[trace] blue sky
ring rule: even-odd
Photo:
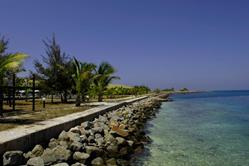
[[[39,59],[44,53],[44,47],[42,40],[50,38],[54,32],[63,50],[70,55],[85,61],[98,63],[102,61],[108,61],[116,67],[119,75],[122,79],[117,82],[131,85],[142,84],[155,88],[186,87],[193,89],[211,90],[216,89],[249,89],[249,0],[166,0],[162,1],[156,0],[116,0],[96,1],[72,0],[74,1],[58,0],[25,0],[21,1],[15,0],[2,0],[0,7],[0,34],[4,35],[10,40],[9,51],[13,52],[18,51],[27,53],[31,56],[25,64],[26,69],[33,69],[33,59]]]

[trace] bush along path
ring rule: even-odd
[[[66,166],[70,165],[75,166],[82,166],[86,165],[99,166],[113,166],[118,165],[123,166],[130,165],[129,160],[131,155],[143,151],[144,144],[151,140],[146,136],[144,130],[143,132],[145,121],[154,116],[160,106],[161,102],[158,98],[152,97],[122,107],[116,110],[106,113],[91,121],[87,121],[78,126],[76,126],[68,131],[62,131],[57,139],[53,138],[51,139],[46,148],[45,148],[40,145],[36,145],[33,150],[26,153],[19,151],[9,151],[4,154],[3,159],[3,165],[19,165],[40,166],[47,165]]]

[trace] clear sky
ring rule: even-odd
[[[118,82],[132,85],[143,84],[155,88],[185,87],[204,90],[217,89],[249,89],[249,0],[243,0],[149,0],[101,0],[97,1],[93,0],[86,1],[80,0],[1,0],[0,7],[0,34],[5,35],[10,41],[10,52],[20,51],[29,54],[30,58],[25,64],[26,68],[33,69],[32,61],[39,58],[44,52],[43,40],[51,37],[54,32],[63,50],[70,55],[78,57],[81,61],[95,62],[108,61],[116,67],[122,80]]]

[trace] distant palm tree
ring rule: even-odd
[[[112,75],[115,73],[115,69],[110,64],[106,62],[102,62],[99,66],[97,70],[96,71],[96,75],[94,79],[94,90],[98,97],[98,101],[101,102],[103,99],[104,92],[106,91],[108,86],[112,81],[112,80],[117,79],[121,79],[118,77]]]
[[[81,95],[82,97],[82,101],[84,101],[87,93],[90,88],[91,83],[94,76],[93,73],[93,71],[96,67],[96,65],[91,63],[83,63],[79,61],[75,58],[73,60],[74,72],[73,77],[76,89],[77,96],[76,99],[76,106],[80,106],[81,100]]]

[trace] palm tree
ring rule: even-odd
[[[0,86],[4,85],[3,84],[3,80],[4,74],[8,71],[13,71],[13,72],[17,70],[21,65],[25,58],[27,58],[27,55],[22,53],[16,53],[14,54],[10,54],[5,56],[1,56],[0,59]]]
[[[79,61],[75,58],[73,60],[74,72],[73,77],[75,85],[76,93],[77,93],[76,102],[76,106],[80,106],[81,100],[81,95],[82,97],[82,101],[86,100],[85,99],[85,97],[88,92],[88,91],[90,88],[91,83],[94,76],[93,73],[93,71],[96,67],[96,65],[91,63],[83,63]]]
[[[99,66],[97,70],[96,71],[96,75],[94,81],[94,87],[95,93],[96,93],[98,97],[98,101],[101,102],[103,99],[104,92],[107,90],[107,86],[112,82],[112,80],[116,79],[120,79],[119,77],[115,76],[112,75],[116,72],[112,65],[106,62],[102,62]]]

